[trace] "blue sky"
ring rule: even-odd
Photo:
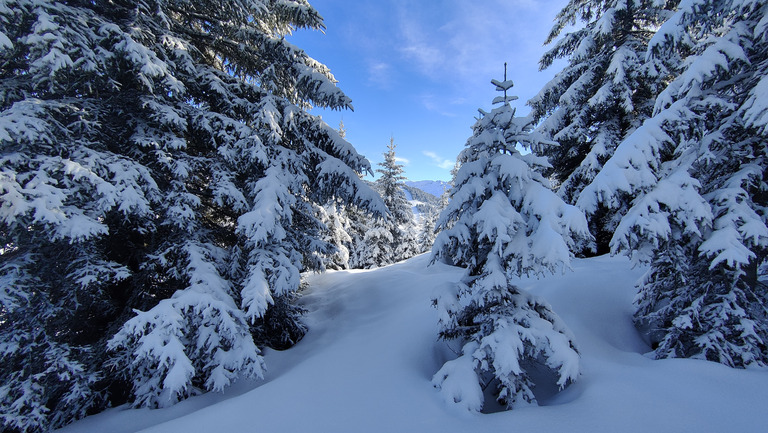
[[[567,0],[495,0],[477,1],[455,0],[410,1],[400,0],[310,0],[311,5],[324,16],[326,32],[300,30],[290,37],[290,41],[330,68],[341,88],[353,101],[354,111],[312,110],[336,128],[343,118],[349,141],[377,167],[392,135],[397,146],[396,151],[409,180],[450,180],[450,169],[469,136],[478,108],[490,109],[495,92],[490,79],[503,79],[503,63],[508,62],[508,77],[516,83],[511,93],[520,97],[515,105],[521,115],[530,111],[524,102],[536,94],[560,68],[557,64],[542,72],[538,72],[538,61],[546,49],[543,45],[555,17]]]

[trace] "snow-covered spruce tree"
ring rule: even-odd
[[[435,224],[437,219],[438,213],[434,211],[431,211],[426,214],[422,215],[423,220],[419,234],[417,238],[421,253],[431,251],[433,245],[436,237]]]
[[[590,183],[620,142],[651,116],[655,97],[663,88],[669,77],[668,65],[653,58],[647,62],[645,54],[649,41],[658,27],[672,12],[666,9],[676,2],[652,0],[572,0],[560,12],[546,42],[550,43],[560,36],[564,29],[579,22],[584,23],[574,30],[564,34],[542,58],[539,66],[546,69],[557,59],[568,59],[568,65],[560,72],[529,102],[534,119],[541,122],[536,130],[560,143],[543,150],[553,167],[544,173],[559,185],[558,194],[568,203],[575,204],[583,188]],[[607,252],[611,235],[624,211],[629,207],[631,197],[625,197],[623,208],[602,208],[589,216],[590,228],[595,237],[598,254]]]
[[[650,270],[640,284],[635,321],[648,334],[658,357],[689,357],[707,359],[735,367],[768,364],[768,312],[765,307],[766,291],[757,272],[766,255],[768,232],[766,225],[766,139],[768,135],[768,105],[764,96],[768,85],[768,5],[761,1],[694,1],[683,3],[678,11],[661,27],[651,43],[649,55],[673,58],[688,54],[676,78],[658,98],[654,116],[619,146],[614,156],[581,196],[587,209],[600,200],[610,204],[617,194],[635,194],[635,202],[620,224],[612,242],[613,251],[630,251],[636,259],[650,261]]]
[[[420,230],[415,219],[401,228],[399,233],[400,241],[397,245],[395,252],[396,257],[400,260],[405,260],[415,256],[421,253],[421,245],[418,240]]]
[[[384,202],[391,214],[397,224],[403,225],[412,221],[413,215],[410,204],[408,202],[402,189],[403,183],[407,178],[403,175],[404,171],[403,166],[397,162],[395,150],[394,138],[391,138],[387,150],[383,155],[385,160],[378,164],[381,168],[377,168],[376,172],[380,173],[381,177],[376,182],[381,191],[381,195]]]
[[[350,259],[351,267],[359,269],[371,269],[394,263],[394,258],[396,255],[391,221],[383,218],[373,218],[369,220],[369,225],[352,252]]]
[[[403,192],[404,171],[402,165],[398,163],[396,159],[394,139],[392,138],[388,147],[388,151],[384,153],[384,161],[378,164],[381,168],[375,170],[382,175],[375,183],[374,187],[379,193],[388,211],[387,217],[359,215],[368,222],[360,242],[357,242],[351,254],[351,266],[355,268],[364,268],[368,269],[391,264],[411,257],[418,254],[417,235],[413,226],[414,216],[410,205]]]
[[[324,268],[337,270],[349,268],[350,250],[353,241],[350,235],[350,222],[343,204],[332,202],[320,208],[320,219],[326,227],[322,238],[326,242],[332,245],[336,250],[324,258]]]
[[[484,405],[483,389],[494,386],[498,401],[508,408],[536,402],[532,375],[535,371],[548,370],[562,389],[579,376],[579,355],[570,332],[545,302],[517,288],[511,281],[523,275],[540,275],[569,268],[572,248],[589,237],[586,220],[578,209],[566,203],[550,190],[541,172],[547,167],[546,159],[536,155],[548,142],[539,134],[531,132],[533,121],[529,118],[518,118],[508,102],[517,98],[506,94],[513,82],[492,82],[505,94],[494,99],[494,104],[501,104],[489,113],[483,112],[473,128],[474,133],[459,157],[462,164],[456,176],[450,204],[442,213],[437,225],[442,229],[433,247],[433,261],[440,260],[466,267],[466,273],[454,291],[443,294],[434,302],[439,311],[440,338],[459,339],[463,345],[459,358],[446,362],[433,378],[433,384],[441,390],[447,401],[459,403],[469,411],[480,411]],[[522,155],[517,146],[534,152]]]
[[[350,269],[362,269],[369,268],[371,265],[367,258],[364,247],[366,234],[368,233],[373,223],[371,215],[363,210],[356,206],[347,206],[344,210],[348,223],[347,232],[351,239],[349,250],[349,259],[348,264]]]
[[[377,216],[372,214],[364,208],[351,204],[344,204],[336,200],[325,207],[333,207],[334,210],[328,209],[328,215],[331,222],[326,224],[330,230],[327,236],[333,239],[331,243],[335,245],[338,251],[329,257],[332,263],[326,266],[333,269],[366,269],[374,267],[376,263],[375,257],[391,257],[390,244],[392,240],[379,239],[384,233],[380,231],[373,233],[368,233]],[[346,137],[346,128],[342,119],[337,130],[342,138]],[[377,246],[372,250],[371,245]]]
[[[395,254],[388,262],[393,263],[410,258],[418,253],[413,226],[414,217],[412,209],[403,191],[403,182],[407,179],[403,175],[404,171],[403,166],[397,162],[395,150],[394,138],[391,138],[387,150],[384,154],[384,161],[378,164],[381,167],[375,170],[382,175],[376,182],[384,202],[390,213],[389,219],[383,221],[392,235],[392,250]]]
[[[301,326],[291,301],[299,285],[299,271],[319,268],[330,247],[322,239],[316,206],[335,198],[384,213],[380,199],[355,174],[370,171],[370,165],[337,132],[303,109],[311,104],[344,109],[351,101],[337,88],[330,72],[282,37],[296,27],[322,28],[321,17],[304,1],[208,1],[160,0],[97,2],[63,2],[44,0],[9,0],[0,4],[0,211],[0,303],[0,419],[5,430],[47,431],[100,408],[109,397],[117,404],[120,381],[125,379],[135,406],[165,406],[202,390],[221,390],[238,375],[259,376],[264,368],[255,341],[276,339],[285,343],[300,338]],[[278,336],[260,336],[261,323],[271,314],[269,324]]]

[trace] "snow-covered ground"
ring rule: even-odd
[[[162,410],[135,410],[121,407],[87,418],[62,430],[68,432],[118,433],[139,431],[165,433],[218,432],[479,432],[483,431],[550,432],[764,432],[768,425],[768,370],[734,370],[715,363],[695,360],[652,360],[642,355],[649,350],[631,324],[633,285],[643,271],[631,269],[626,259],[605,257],[574,261],[574,272],[538,280],[523,280],[519,285],[546,299],[572,329],[582,354],[582,375],[579,381],[539,406],[489,414],[469,414],[446,402],[431,384],[431,377],[451,354],[445,343],[436,340],[436,313],[429,301],[438,292],[459,279],[462,270],[439,264],[428,268],[428,257],[423,255],[402,263],[372,271],[332,272],[309,277],[311,286],[303,301],[309,312],[306,318],[311,332],[295,347],[284,352],[266,351],[267,375],[264,381],[239,383],[220,394],[206,394]]]
[[[411,209],[416,222],[420,221],[422,214],[419,208],[419,205],[423,205],[424,203],[418,200],[416,200],[411,192],[404,188],[403,187],[402,191],[406,199],[411,206]]]

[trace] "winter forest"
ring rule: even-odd
[[[555,17],[539,67],[565,66],[530,101],[519,100],[501,57],[498,76],[485,77],[498,95],[464,122],[471,130],[447,185],[431,194],[412,186],[398,161],[397,132],[382,138],[382,163],[373,164],[348,141],[345,125],[328,125],[312,107],[347,110],[353,105],[328,68],[285,38],[297,29],[325,29],[321,13],[304,0],[0,0],[0,430],[9,432],[90,431],[88,422],[133,412],[159,421],[124,431],[204,431],[228,418],[233,431],[294,431],[255,415],[244,425],[231,419],[281,400],[292,402],[272,411],[320,431],[394,431],[394,424],[368,422],[412,393],[397,431],[438,431],[470,431],[518,425],[524,430],[552,431],[560,418],[573,420],[587,403],[620,411],[600,428],[576,427],[572,431],[651,431],[655,428],[624,424],[617,394],[593,395],[609,376],[623,377],[629,388],[690,386],[682,398],[706,399],[721,392],[741,398],[713,406],[735,415],[734,431],[764,427],[768,370],[768,3],[763,0],[571,0]],[[366,379],[412,361],[418,374],[318,385],[342,361],[319,361],[333,351],[359,368]],[[298,408],[324,420],[323,397],[302,399],[324,386],[325,392],[354,394],[342,418],[320,425],[291,413]],[[646,415],[658,430],[681,431],[718,426],[670,420],[679,406],[661,401]],[[394,341],[379,354],[361,341]],[[603,305],[616,306],[616,315],[598,314]],[[731,388],[706,388],[707,377]],[[345,338],[359,335],[360,343],[341,345]],[[643,371],[616,368],[623,361]],[[378,404],[364,413],[366,399]]]

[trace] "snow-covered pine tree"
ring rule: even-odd
[[[433,384],[441,390],[447,401],[459,403],[469,411],[480,411],[484,405],[483,387],[494,387],[498,401],[508,408],[536,402],[532,373],[539,368],[550,372],[561,389],[579,376],[579,355],[570,332],[545,302],[516,287],[511,281],[525,274],[539,275],[564,270],[569,267],[572,248],[589,237],[586,220],[578,209],[565,203],[549,187],[541,172],[548,166],[545,158],[536,155],[544,146],[554,144],[532,131],[533,119],[515,117],[515,109],[508,103],[517,98],[506,94],[513,84],[506,80],[492,82],[503,95],[494,99],[495,108],[489,113],[482,111],[464,150],[459,157],[462,164],[456,176],[450,204],[442,213],[437,224],[442,229],[433,248],[433,261],[440,260],[466,267],[466,273],[454,291],[443,294],[434,302],[439,311],[440,338],[459,339],[463,345],[459,358],[446,362],[433,378]],[[518,146],[533,152],[522,155]]]
[[[649,333],[657,357],[691,357],[711,360],[735,367],[768,364],[768,312],[765,307],[766,291],[756,271],[765,258],[768,235],[766,224],[766,139],[768,135],[768,107],[765,97],[768,86],[768,6],[764,2],[735,0],[721,1],[696,0],[684,3],[651,40],[649,56],[673,58],[689,55],[680,65],[677,78],[658,96],[654,116],[623,142],[581,197],[586,208],[593,208],[600,199],[610,204],[619,193],[638,196],[616,231],[612,244],[613,251],[629,250],[637,260],[650,260],[650,270],[641,282],[635,319],[639,327]]]
[[[345,211],[349,225],[347,231],[351,239],[349,251],[349,268],[354,269],[366,269],[373,266],[373,262],[370,261],[367,251],[366,236],[373,225],[373,217],[363,210],[356,206],[346,206]]]
[[[381,168],[375,170],[382,175],[376,182],[381,192],[382,198],[390,213],[390,218],[386,223],[392,235],[392,248],[394,255],[391,259],[390,263],[401,261],[418,254],[418,249],[416,245],[414,230],[412,228],[414,217],[411,207],[402,189],[405,179],[403,165],[398,163],[396,158],[394,138],[391,138],[387,150],[384,154],[384,161],[378,164]]]
[[[396,255],[395,248],[395,244],[391,220],[382,218],[367,218],[369,222],[362,236],[361,241],[356,244],[350,259],[351,267],[361,269],[370,269],[395,263],[394,259]]]
[[[677,101],[684,103],[696,116],[686,129],[674,132],[683,135],[694,145],[697,157],[689,170],[701,184],[700,194],[710,207],[712,218],[703,227],[701,235],[679,242],[689,253],[687,258],[690,268],[687,284],[670,289],[664,285],[669,279],[653,261],[650,274],[656,281],[646,281],[641,288],[636,319],[640,326],[653,329],[659,334],[654,340],[656,357],[693,357],[711,360],[735,367],[768,364],[768,311],[766,307],[766,290],[757,273],[760,264],[765,260],[768,243],[766,184],[768,169],[768,104],[766,100],[768,82],[768,3],[756,1],[694,1],[683,4],[678,12],[660,30],[656,48],[659,55],[668,55],[669,51],[690,53],[679,76],[658,100],[657,107],[661,110]]]
[[[388,257],[392,255],[388,248],[389,241],[380,241],[376,235],[381,233],[374,234],[374,239],[370,238],[369,230],[377,217],[364,208],[349,203],[345,204],[337,200],[325,206],[330,221],[325,224],[332,231],[326,235],[328,241],[335,245],[338,251],[333,254],[327,267],[334,269],[344,269],[348,268],[361,269],[367,269],[375,266],[374,256]],[[384,253],[375,252],[368,246],[377,245],[381,242],[387,243]],[[347,130],[342,118],[337,129],[341,138],[346,138]],[[365,240],[368,233],[369,238]]]
[[[402,225],[409,223],[413,220],[413,213],[403,191],[403,182],[407,179],[404,175],[403,165],[398,163],[396,158],[394,138],[392,137],[384,155],[384,161],[377,164],[382,168],[377,168],[376,172],[380,173],[381,177],[376,182],[381,191],[381,195],[383,200],[394,220],[397,224]]]
[[[431,251],[433,245],[436,237],[435,224],[437,219],[438,213],[433,211],[427,213],[422,215],[422,219],[423,219],[420,232],[419,231],[418,241],[421,253]]]
[[[534,119],[541,122],[536,129],[560,144],[543,150],[553,167],[544,173],[559,185],[558,194],[568,203],[575,204],[583,188],[590,183],[620,142],[651,116],[655,97],[663,88],[669,75],[665,62],[647,61],[645,55],[648,44],[656,29],[671,13],[666,8],[675,2],[651,0],[572,0],[558,14],[546,43],[552,43],[568,27],[580,22],[576,29],[564,34],[542,58],[540,62],[541,69],[550,67],[556,59],[568,59],[568,65],[560,72],[529,102]],[[596,240],[597,253],[607,253],[610,238],[620,218],[629,206],[632,197],[626,197],[622,208],[602,208],[589,215],[590,229]]]
[[[421,253],[421,245],[418,240],[419,228],[415,219],[403,226],[400,226],[398,234],[399,240],[396,245],[395,254],[397,261],[405,260],[415,256]]]
[[[330,248],[322,239],[316,207],[334,198],[384,213],[383,203],[356,175],[371,171],[369,163],[332,128],[303,110],[311,104],[339,108],[350,107],[350,100],[337,88],[330,71],[283,38],[296,27],[323,28],[321,17],[304,1],[165,1],[61,2],[49,0],[7,0],[0,7],[0,142],[0,281],[0,412],[4,430],[38,431],[52,429],[101,407],[108,398],[119,404],[119,393],[107,395],[105,389],[119,390],[122,373],[135,405],[164,406],[202,390],[220,390],[239,375],[260,376],[263,366],[255,340],[274,339],[286,343],[301,337],[302,328],[291,301],[299,286],[301,270],[318,268]],[[277,336],[261,336],[259,322],[268,316]],[[111,353],[114,370],[107,369],[107,339]]]
[[[334,251],[329,255],[325,257],[324,264],[324,268],[339,270],[349,268],[350,250],[352,246],[352,238],[349,233],[350,229],[350,224],[343,204],[332,202],[320,208],[320,219],[326,227],[323,236],[323,240],[334,246]]]

